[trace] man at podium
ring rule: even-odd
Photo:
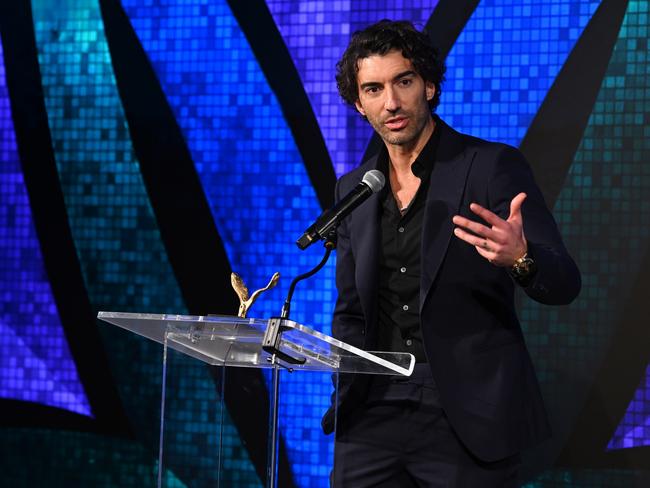
[[[549,437],[550,431],[540,391],[515,310],[514,293],[518,286],[532,299],[545,304],[569,304],[578,294],[581,284],[579,271],[568,253],[527,162],[517,149],[458,133],[433,113],[440,100],[444,63],[425,35],[408,22],[381,21],[355,34],[336,68],[339,94],[370,123],[383,142],[380,152],[337,182],[336,201],[349,193],[369,169],[382,170],[388,184],[343,221],[338,229],[336,281],[339,292],[333,318],[333,333],[338,339],[364,349],[409,352],[417,358],[414,374],[409,378],[345,375],[340,382],[333,485],[337,487],[516,487],[521,451]],[[322,421],[326,432],[333,431],[334,420],[332,408]]]

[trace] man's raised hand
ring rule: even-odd
[[[510,214],[506,221],[489,210],[475,203],[470,204],[470,210],[488,223],[490,227],[458,215],[453,217],[453,222],[457,227],[453,230],[456,236],[474,247],[479,254],[496,266],[510,267],[527,252],[527,243],[523,229],[523,220],[521,210],[522,205],[527,195],[521,192],[513,198],[510,204]]]

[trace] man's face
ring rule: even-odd
[[[388,145],[405,145],[416,144],[427,125],[432,123],[428,100],[432,99],[435,93],[435,84],[425,81],[416,73],[410,60],[405,59],[400,51],[391,51],[384,55],[373,55],[359,60],[357,77],[359,98],[355,104],[358,111],[366,117],[375,130]]]

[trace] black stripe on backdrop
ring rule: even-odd
[[[520,149],[532,166],[537,181],[544,195],[547,205],[552,208],[560,193],[579,146],[605,76],[613,50],[617,40],[627,6],[627,0],[604,0],[600,5],[573,48],[545,98],[520,145]]]
[[[239,305],[230,283],[230,264],[196,171],[190,152],[155,72],[120,2],[116,0],[99,0],[117,84],[127,120],[133,145],[167,253],[189,312],[204,315],[210,313],[235,314]],[[268,393],[260,370],[245,368],[228,368],[224,398],[229,413],[249,454],[257,473],[262,480],[266,479],[268,416]],[[292,487],[293,483],[284,443],[281,439],[278,481],[281,486]],[[216,390],[222,390],[218,380],[220,373],[211,368]]]
[[[228,0],[228,4],[240,27],[245,35],[258,62],[271,88],[277,97],[296,144],[301,155],[307,172],[322,208],[329,208],[333,203],[336,178],[330,157],[311,105],[293,61],[265,1],[261,0],[250,0],[246,1]]]
[[[36,231],[44,263],[65,335],[95,419],[47,406],[0,399],[0,422],[6,425],[56,428],[107,433],[116,436],[133,437],[132,432],[112,377],[97,325],[96,316],[86,291],[84,280],[68,221],[67,213],[57,171],[43,95],[30,0],[18,0],[10,2],[1,2],[0,23],[8,88],[18,149]]]

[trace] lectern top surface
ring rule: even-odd
[[[160,343],[210,364],[244,367],[264,368],[271,367],[270,354],[262,349],[262,341],[270,320],[265,319],[218,315],[200,316],[165,314],[109,312],[98,312],[98,318]],[[414,357],[409,353],[370,352],[357,348],[292,320],[285,320],[280,349],[285,354],[304,361],[302,365],[287,364],[291,369],[301,370],[410,376],[414,366]]]

